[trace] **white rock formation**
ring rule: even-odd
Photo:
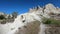
[[[59,14],[60,12],[60,11],[56,9],[59,9],[52,4],[48,4],[45,6],[45,10],[43,10],[47,13],[51,13],[50,12],[57,14]]]
[[[0,28],[1,26],[0,30],[0,34],[14,34],[17,29],[18,31],[18,28],[22,28],[20,27],[24,26],[28,23],[36,20],[39,21],[42,19],[40,17],[33,13],[26,13],[22,15],[20,15],[18,16],[13,23],[0,24]],[[26,20],[25,21],[25,22],[22,21]]]

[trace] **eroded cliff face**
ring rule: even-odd
[[[52,18],[50,17],[54,18],[59,19],[60,15],[59,17],[60,12],[60,8],[54,6],[54,5],[50,3],[46,5],[43,7],[43,8],[39,6],[35,7],[35,10],[33,7],[32,9],[30,8],[29,12],[32,12],[41,16],[44,16],[46,18]]]
[[[41,20],[42,21],[44,20],[41,19],[45,18],[52,18],[60,21],[60,8],[58,7],[53,6],[55,5],[48,3],[50,4],[45,5],[43,8],[39,6],[35,7],[35,9],[33,8],[32,10],[30,7],[29,13],[34,13],[40,16]],[[45,26],[45,31],[42,31],[45,33],[42,33],[43,34],[60,34],[60,25],[54,24],[56,25],[52,24],[44,24]],[[41,33],[41,31],[40,33],[38,34],[42,34]],[[58,23],[58,22],[57,21],[57,23]],[[42,25],[42,27],[43,27],[43,26]],[[40,27],[40,29],[41,29],[41,28]]]

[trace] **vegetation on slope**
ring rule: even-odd
[[[51,18],[44,18],[42,22],[45,24],[49,24],[60,25],[60,20],[58,20]]]
[[[5,16],[1,15],[0,16],[0,20],[6,19],[5,18]]]
[[[4,14],[6,13],[0,14],[0,22],[1,24],[5,24],[7,22],[13,22],[16,17],[17,17],[18,13],[16,12],[11,13],[13,14]]]

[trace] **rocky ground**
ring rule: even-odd
[[[52,25],[47,25],[48,27],[47,29],[46,27],[45,34],[60,34],[60,26]]]

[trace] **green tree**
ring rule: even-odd
[[[18,14],[19,13],[15,11],[15,12],[12,13],[13,18],[16,18]]]
[[[0,15],[0,20],[6,19],[5,18],[5,16],[4,15]]]

